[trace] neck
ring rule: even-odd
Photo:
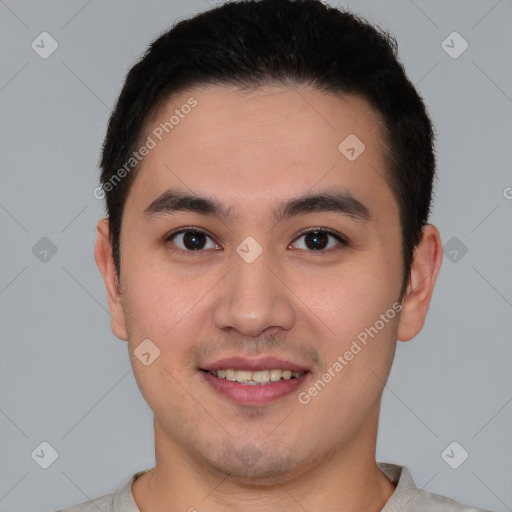
[[[286,475],[279,479],[271,478],[264,482],[239,481],[211,470],[184,453],[181,447],[171,440],[155,418],[156,467],[138,478],[132,485],[132,492],[140,512],[171,512],[196,511],[225,512],[233,510],[240,512],[261,512],[278,509],[283,512],[302,510],[334,510],[338,512],[381,511],[394,491],[394,486],[377,467],[375,460],[375,448],[377,420],[371,428],[361,429],[353,440],[347,446],[309,465],[306,471],[299,471],[294,475]]]

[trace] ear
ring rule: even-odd
[[[407,290],[403,299],[397,336],[399,341],[409,341],[419,333],[423,327],[430,304],[433,291],[442,261],[442,245],[438,229],[434,226],[429,224],[424,226],[422,230],[422,238],[415,250]]]
[[[114,335],[120,339],[125,341],[128,339],[125,321],[125,317],[121,297],[121,291],[114,263],[109,233],[109,222],[107,218],[102,218],[97,225],[97,239],[95,247],[95,260],[103,278],[106,289],[111,319],[111,329]]]

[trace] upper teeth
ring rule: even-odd
[[[274,369],[266,370],[252,371],[228,369],[226,370],[218,370],[210,371],[211,374],[219,378],[235,381],[248,384],[267,384],[271,382],[279,381],[280,379],[289,380],[292,378],[298,378],[301,374],[298,372],[293,372],[289,370]]]

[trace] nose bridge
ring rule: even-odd
[[[270,327],[288,330],[292,327],[295,317],[295,311],[293,303],[284,285],[269,268],[271,262],[268,252],[260,250],[257,256],[249,240],[247,247],[242,242],[237,250],[237,254],[233,254],[233,267],[224,281],[215,310],[215,323],[219,329],[235,329],[247,336],[257,336]]]

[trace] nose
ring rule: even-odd
[[[248,263],[234,254],[235,259],[233,268],[226,276],[218,290],[218,299],[214,314],[214,321],[217,328],[227,331],[234,330],[245,336],[255,337],[262,334],[266,331],[279,329],[284,330],[291,330],[295,321],[296,313],[293,303],[293,295],[283,280],[278,277],[276,270],[269,268],[269,260],[263,254],[255,261]]]

